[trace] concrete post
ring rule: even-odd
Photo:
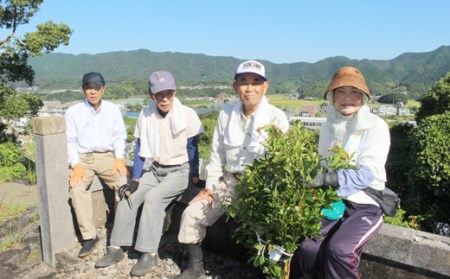
[[[67,143],[65,131],[65,124],[64,117],[60,116],[52,116],[48,117],[37,117],[33,119],[33,129],[35,148],[36,167],[40,218],[42,247],[43,258],[44,262],[53,267],[57,266],[55,254],[73,244],[75,235],[69,203],[69,186],[68,181],[69,175],[67,151]]]

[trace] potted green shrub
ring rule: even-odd
[[[241,178],[241,182],[235,187],[235,198],[227,207],[227,213],[239,223],[239,227],[235,232],[234,236],[237,241],[251,250],[250,259],[254,266],[262,268],[263,272],[269,277],[280,278],[288,274],[289,261],[297,247],[304,239],[320,236],[322,209],[329,208],[331,203],[341,200],[332,188],[307,188],[306,184],[312,181],[317,173],[328,171],[320,164],[322,159],[318,153],[318,133],[305,129],[300,122],[292,124],[286,134],[274,126],[266,127],[267,139],[265,144],[267,152],[263,158],[255,160],[252,166],[247,166],[245,174]],[[332,150],[327,165],[332,169],[351,167],[351,157],[339,147]]]

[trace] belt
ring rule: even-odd
[[[113,153],[113,151],[90,151],[92,152],[80,153],[83,154],[102,154],[109,153]]]
[[[169,168],[182,166],[184,164],[172,165],[164,165],[159,163],[155,161],[153,161],[153,165],[157,166],[155,167],[164,168]]]

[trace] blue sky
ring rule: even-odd
[[[353,59],[373,59],[390,60],[405,52],[429,52],[443,45],[450,45],[450,0],[421,1],[417,0],[343,0],[339,1],[311,0],[288,0],[266,1],[224,0],[220,1],[208,0],[167,0],[163,1],[141,0],[78,0],[74,1],[56,0],[44,0],[40,10],[27,27],[20,27],[19,32],[31,31],[35,25],[49,20],[69,25],[74,31],[69,46],[58,47],[57,52],[77,54],[84,53],[94,54],[115,51],[124,51],[146,49],[156,52],[176,52],[202,54],[213,56],[229,56],[241,59],[259,59],[277,63],[309,62],[313,63],[328,57],[343,56]]]

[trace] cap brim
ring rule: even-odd
[[[150,92],[151,90],[152,94],[156,94],[162,91],[169,90],[177,91],[176,90],[176,86],[175,88],[171,86],[167,86],[163,85],[161,86],[151,86],[150,88]]]
[[[96,87],[103,87],[104,85],[103,83],[95,81],[87,81],[89,82],[85,82],[83,85],[83,87],[90,85],[92,85]]]
[[[237,77],[237,76],[243,74],[254,74],[259,76],[265,80],[267,80],[267,78],[257,73],[253,72],[243,72],[239,73],[236,73],[234,77],[235,81]]]

